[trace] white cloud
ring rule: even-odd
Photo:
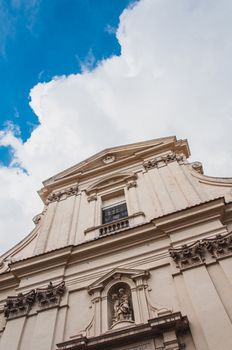
[[[24,144],[10,133],[3,135],[2,142],[13,147],[15,156],[14,163],[22,166],[28,173],[23,172],[16,168],[0,168],[2,207],[0,211],[2,225],[1,232],[7,232],[7,238],[1,238],[1,243],[5,247],[10,245],[25,234],[30,225],[32,216],[38,212],[40,204],[35,192],[40,186],[41,181],[59,171],[104,148],[109,146],[152,138],[175,135],[179,138],[188,138],[192,152],[192,159],[202,161],[207,174],[221,176],[232,175],[231,153],[232,149],[230,138],[232,119],[232,101],[231,96],[232,86],[232,28],[231,17],[232,5],[231,1],[203,0],[194,1],[176,0],[142,0],[133,7],[123,12],[117,32],[117,37],[121,46],[121,55],[102,61],[94,71],[84,70],[82,74],[57,77],[48,83],[38,84],[31,91],[31,107],[38,116],[40,124],[32,133],[30,139]]]

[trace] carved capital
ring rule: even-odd
[[[27,293],[26,294],[20,293],[16,296],[8,296],[4,308],[4,316],[8,319],[16,318],[17,317],[24,316],[28,314],[31,308],[37,301],[40,307],[47,308],[54,306],[59,305],[61,298],[64,294],[66,289],[64,281],[55,286],[54,287],[51,281],[48,286],[49,287],[43,288],[39,288],[35,290],[34,289]]]
[[[6,303],[4,307],[4,316],[8,319],[12,319],[17,317],[27,315],[35,301],[36,297],[35,289],[31,291],[25,294],[20,293],[16,296],[11,296],[7,297]]]
[[[97,199],[97,195],[96,194],[92,194],[87,197],[88,202],[96,201]]]
[[[47,288],[41,288],[36,290],[37,298],[38,301],[40,306],[44,308],[48,308],[55,305],[59,305],[61,298],[64,294],[66,289],[65,287],[65,283],[63,282],[55,286],[53,286],[52,282],[50,282]]]
[[[137,182],[134,180],[130,180],[132,181],[128,181],[127,184],[127,188],[129,191],[130,188],[137,187]]]
[[[49,195],[46,200],[46,204],[50,204],[49,203],[58,201],[62,199],[62,197],[66,197],[65,198],[75,195],[77,195],[78,191],[78,186],[76,185],[62,190],[58,192],[54,192]]]
[[[174,249],[174,248],[169,249],[170,256],[172,257],[175,262],[177,267],[181,269],[187,268],[193,265],[197,265],[205,261],[204,254],[204,249],[202,243],[199,241],[196,242],[190,245],[183,245],[179,248]]]
[[[206,248],[213,258],[216,258],[224,256],[232,253],[232,233],[229,233],[225,235],[217,235],[215,238],[211,239],[204,239],[203,241]]]
[[[169,249],[170,256],[172,257],[175,262],[177,267],[181,269],[187,268],[191,266],[198,265],[203,262],[211,256],[211,258],[217,259],[228,255],[232,255],[232,233],[228,233],[224,235],[220,234],[214,237],[210,238],[206,238],[202,240],[199,240],[189,245],[184,245],[179,248],[173,248]]]
[[[165,155],[157,157],[151,160],[144,162],[143,165],[146,171],[147,170],[154,168],[159,168],[160,166],[164,166],[171,162],[176,161],[180,162],[181,164],[184,160],[184,155],[182,154],[170,153]]]

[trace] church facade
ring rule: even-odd
[[[0,350],[206,350],[228,350],[232,348],[232,179],[204,176],[201,163],[188,161],[190,150],[186,140],[177,140],[174,136],[107,149],[43,182],[39,195],[44,203],[44,211],[34,218],[35,228],[24,240],[0,257]]]

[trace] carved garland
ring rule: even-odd
[[[147,170],[154,168],[158,168],[159,166],[166,165],[171,162],[175,161],[182,162],[184,161],[184,156],[183,154],[169,153],[169,154],[162,156],[157,157],[151,160],[144,162],[143,165],[146,171]]]
[[[25,294],[20,293],[16,296],[11,296],[7,297],[6,303],[4,307],[4,316],[8,319],[12,319],[18,317],[27,315],[32,307],[37,300],[40,307],[47,308],[54,306],[59,305],[61,298],[64,294],[66,289],[64,281],[55,286],[54,287],[51,281],[48,286],[48,287],[44,288],[40,288],[31,291]]]
[[[208,238],[201,240],[199,240],[189,245],[183,245],[179,248],[173,248],[169,249],[170,256],[172,257],[175,262],[177,267],[181,269],[187,268],[191,266],[198,265],[204,262],[206,257],[209,252],[211,257],[216,259],[230,254],[232,253],[232,232],[224,235],[218,235],[213,238]]]

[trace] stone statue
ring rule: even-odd
[[[131,320],[132,318],[132,311],[130,307],[129,296],[129,292],[127,291],[123,288],[119,288],[118,293],[116,293],[112,294],[112,300],[114,308],[113,323],[120,321],[127,320]]]

